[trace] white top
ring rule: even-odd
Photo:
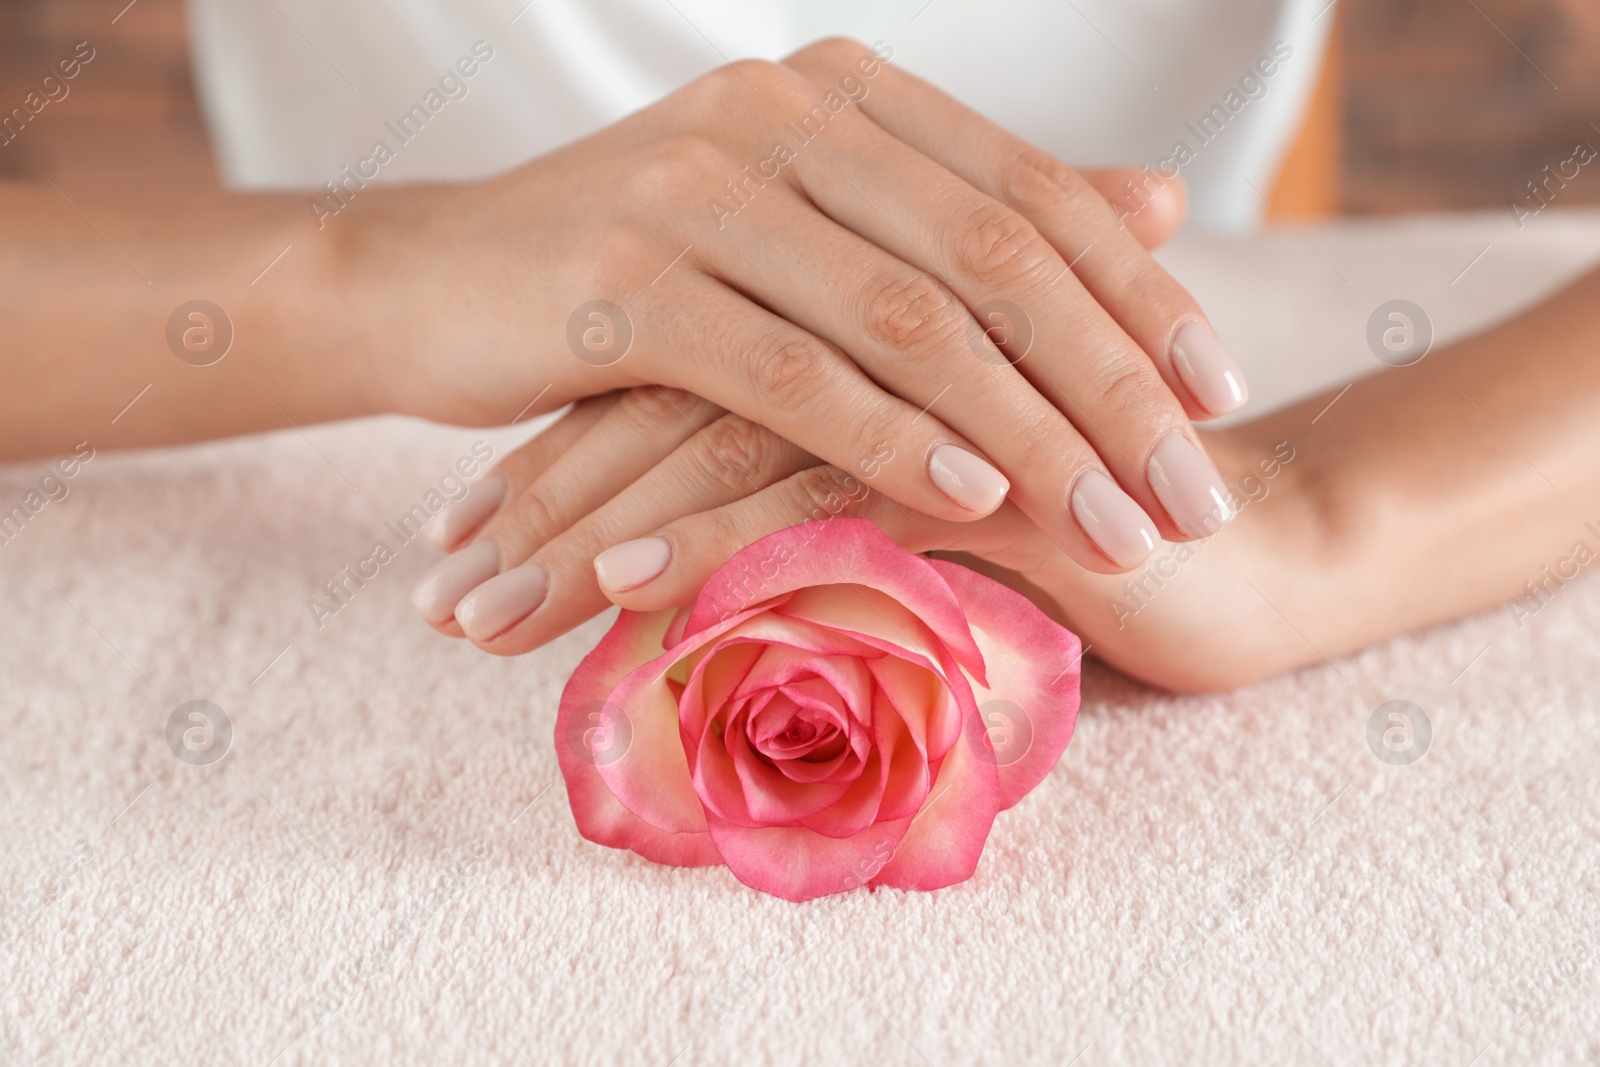
[[[1315,84],[1331,16],[1327,0],[771,0],[348,0],[189,0],[198,81],[226,181],[239,188],[316,188],[372,157],[382,140],[393,158],[365,165],[384,182],[474,178],[496,173],[602,127],[732,58],[779,58],[818,37],[844,35],[892,47],[893,61],[1074,165],[1178,163],[1191,191],[1191,222],[1206,229],[1246,230],[1261,217],[1266,194]],[[417,105],[428,115],[409,127],[396,124]]]

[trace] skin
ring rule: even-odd
[[[1227,688],[1517,596],[1543,565],[1566,555],[1597,506],[1600,370],[1579,343],[1600,325],[1600,274],[1501,327],[1355,386],[1318,420],[1328,396],[1221,433],[1201,433],[1187,420],[1209,416],[1173,370],[1169,340],[1199,309],[1146,255],[1182,218],[1181,186],[1170,182],[1149,208],[1121,219],[1109,206],[1126,173],[1079,173],[1040,154],[888,64],[830,129],[728,220],[707,211],[707,192],[770,152],[769,136],[868,56],[860,45],[830,40],[779,63],[724,68],[599,134],[486,183],[366,190],[320,231],[298,195],[137,196],[0,185],[0,303],[7,388],[0,391],[0,458],[65,453],[86,436],[97,449],[168,444],[391,411],[469,424],[497,424],[578,401],[566,418],[502,465],[509,490],[491,520],[452,543],[493,540],[503,570],[535,559],[551,569],[550,593],[533,613],[479,645],[500,655],[527,651],[615,602],[640,611],[685,604],[719,563],[753,538],[817,514],[865,514],[911,549],[955,553],[1018,584],[1129,675],[1175,689]],[[1105,470],[1150,514],[1169,543],[1185,540],[1144,481],[1143,457],[1169,431],[1204,445],[1234,486],[1286,441],[1295,453],[1250,506],[1131,616],[1107,607],[1129,581],[1084,539],[1062,502],[1084,470]],[[942,442],[985,454],[1011,478],[1010,499],[987,517],[956,505],[930,484],[926,458]],[[572,309],[600,294],[628,307],[637,346],[607,368],[577,360],[564,341]],[[202,368],[174,359],[165,338],[172,309],[199,295],[224,305],[236,335],[227,357]],[[970,340],[986,334],[969,309],[998,293],[1031,310],[1038,352],[1017,366],[974,358]],[[650,533],[667,539],[672,557],[660,578],[607,597],[591,566],[601,549]],[[964,404],[939,406],[941,388],[959,381]]]
[[[88,435],[101,447],[152,446],[391,411],[464,424],[497,425],[620,388],[653,384],[700,395],[849,470],[892,442],[898,456],[876,488],[930,517],[968,522],[992,511],[1005,494],[1082,567],[1117,570],[1079,526],[1067,502],[1086,471],[1108,473],[1165,538],[1185,539],[1146,476],[1149,455],[1169,433],[1201,445],[1190,419],[1209,417],[1172,364],[1172,338],[1204,314],[1118,218],[1093,180],[1021,141],[857,43],[830,39],[777,63],[747,62],[717,70],[598,133],[485,182],[357,190],[335,218],[315,218],[304,195],[129,196],[16,185],[0,187],[0,316],[9,324],[1,352],[10,388],[0,392],[0,457],[63,452]],[[168,350],[168,316],[198,296],[223,306],[234,328],[235,348],[211,367],[191,367]],[[999,470],[980,499],[957,500],[934,479],[940,446],[954,446]],[[985,308],[997,299],[1019,306],[1034,338],[1023,362],[1018,329],[1002,330]],[[841,106],[806,143],[784,131],[832,93]],[[596,298],[620,306],[633,333],[624,358],[612,358],[621,320],[579,314]],[[773,163],[775,138],[800,144],[783,166]]]
[[[1081,637],[1097,657],[1152,685],[1183,691],[1230,690],[1282,671],[1339,657],[1377,641],[1525,596],[1525,586],[1588,537],[1583,525],[1600,517],[1600,370],[1587,341],[1600,326],[1600,271],[1493,329],[1429,354],[1421,363],[1359,379],[1341,398],[1333,391],[1256,420],[1204,436],[1228,483],[1253,499],[1226,529],[1197,546],[1163,546],[1148,565],[1162,581],[1091,573],[1073,564],[1010,503],[982,521],[957,524],[918,515],[834,466],[816,465],[785,477],[786,465],[807,462],[766,431],[722,420],[725,448],[700,450],[698,435],[646,477],[531,552],[552,571],[550,594],[533,614],[480,648],[505,655],[540,644],[593,613],[598,587],[586,569],[597,552],[621,539],[652,533],[670,542],[671,559],[659,578],[608,598],[627,609],[647,611],[689,604],[707,577],[739,546],[820,513],[865,516],[912,550],[950,554],[1019,588]],[[530,446],[514,479],[529,486],[583,443],[560,426]],[[704,511],[693,507],[714,482],[743,484],[739,500]],[[488,537],[527,519],[511,505],[478,533]],[[654,524],[667,486],[686,504],[678,517]],[[1131,599],[1124,582],[1142,580],[1149,591]]]
[[[463,529],[440,546],[455,551],[485,542],[495,544],[502,572],[531,561],[546,567],[554,577],[555,592],[527,619],[477,644],[488,651],[509,656],[542,644],[610,606],[591,565],[601,550],[696,510],[711,510],[737,501],[784,478],[820,465],[821,460],[773,432],[683,390],[636,388],[582,401],[554,426],[519,449],[495,469],[507,485],[497,508],[478,529]],[[1146,247],[1156,247],[1175,233],[1187,207],[1182,184],[1164,184],[1140,212],[1124,214],[1130,233]],[[894,446],[851,468],[864,477],[899,458]],[[1089,180],[1110,191],[1138,172],[1089,172]],[[431,624],[447,636],[465,637],[461,624],[453,618]],[[721,537],[717,547],[738,548],[732,541]]]

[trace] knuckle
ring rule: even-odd
[[[796,51],[789,56],[787,60],[798,61],[815,60],[830,66],[850,66],[870,52],[864,44],[852,38],[841,36],[831,36],[816,41]]]
[[[1035,228],[1020,212],[994,201],[988,201],[977,206],[969,216],[968,224],[953,250],[957,268],[963,274],[987,286],[999,287],[1018,282],[1036,279],[1047,282],[1053,251]]]
[[[604,254],[594,257],[590,270],[591,291],[613,298],[620,303],[629,301],[624,311],[632,314],[637,306],[627,294],[633,293],[649,278],[643,265],[666,261],[675,252],[666,250],[667,242],[651,235],[642,223],[624,216],[617,216],[607,220],[598,227],[594,247],[604,249]],[[656,184],[657,196],[661,186]]]
[[[746,536],[746,529],[749,524],[749,505],[745,500],[687,519],[672,538],[681,544],[700,545],[716,545],[719,555],[732,555],[755,538]]]
[[[807,469],[790,478],[788,484],[792,502],[801,515],[796,522],[831,518],[852,513],[866,497],[866,489],[856,477],[830,465],[823,465]]]
[[[698,402],[698,398],[684,389],[664,386],[632,388],[625,394],[619,404],[628,420],[635,423],[676,425]]]
[[[869,285],[861,317],[868,335],[880,345],[892,349],[920,348],[927,345],[959,341],[965,330],[965,313],[958,313],[956,302],[934,280],[918,271],[900,269],[892,272]]]
[[[714,558],[720,563],[745,546],[744,530],[750,505],[747,499],[674,521],[657,532],[674,545],[673,558]],[[688,550],[680,553],[679,546]]]
[[[562,509],[535,486],[523,491],[502,514],[495,517],[497,527],[489,531],[492,538],[511,554],[533,551],[556,535],[563,528]]]
[[[803,337],[786,336],[758,347],[753,359],[751,374],[755,387],[777,407],[793,410],[805,407],[815,396],[819,381],[824,375],[829,354],[821,345]]]
[[[748,84],[754,84],[758,91],[767,92],[771,91],[786,92],[792,89],[796,83],[796,72],[779,62],[761,59],[747,59],[728,65],[734,77],[740,81],[748,81],[745,87],[748,91]]]
[[[628,171],[624,193],[648,198],[637,203],[652,203],[659,199],[663,190],[698,189],[726,170],[729,154],[723,146],[710,137],[695,130],[685,130],[665,137],[654,143]]]
[[[1042,149],[1028,145],[1002,171],[1002,186],[1005,200],[1027,216],[1042,211],[1055,210],[1078,203],[1087,195],[1104,200],[1078,171]]]
[[[1015,461],[1015,482],[1036,485],[1063,484],[1070,487],[1081,471],[1098,463],[1098,457],[1093,447],[1080,433],[1069,416],[1049,405],[1016,413],[1015,426],[1018,438],[1039,443],[1039,447],[1030,449]],[[1006,474],[1013,474],[1012,468],[1008,466]]]
[[[855,470],[867,478],[875,478],[904,448],[904,442],[908,435],[905,420],[887,404],[861,415],[854,440],[854,447],[859,457]]]
[[[772,438],[766,429],[737,415],[727,415],[707,427],[697,439],[700,445],[696,451],[703,473],[711,480],[736,492],[747,493],[753,489],[761,487],[772,451]]]
[[[703,76],[696,84],[701,90],[702,118],[716,128],[726,125],[729,109],[744,111],[749,108],[753,92],[759,110],[764,113],[781,112],[795,101],[805,96],[806,79],[800,72],[780,62],[761,59],[745,59],[719,67]]]
[[[1114,412],[1125,412],[1147,407],[1153,383],[1148,362],[1142,356],[1116,358],[1093,374],[1088,384],[1091,394],[1100,408]]]
[[[1128,295],[1124,298],[1131,306],[1150,309],[1153,318],[1163,323],[1175,323],[1188,316],[1197,316],[1202,313],[1198,303],[1186,289],[1146,252],[1140,249],[1131,258],[1120,279],[1114,276],[1110,284],[1117,285]]]

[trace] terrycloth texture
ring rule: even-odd
[[[881,890],[798,907],[742,889],[725,870],[672,870],[580,841],[559,785],[551,734],[559,688],[604,621],[521,660],[495,660],[429,632],[405,603],[410,583],[438,554],[412,542],[318,629],[305,602],[371,547],[480,435],[391,419],[135,456],[100,453],[0,554],[8,624],[1,654],[0,1063],[571,1063],[1306,1063],[1564,1063],[1600,1056],[1600,1002],[1594,1000],[1600,841],[1599,584],[1580,578],[1519,630],[1505,607],[1227,696],[1176,699],[1089,665],[1077,735],[1047,783],[999,820],[974,880],[934,895]],[[1301,228],[1241,241],[1184,241],[1164,257],[1194,288],[1250,371],[1259,407],[1377,368],[1363,338],[1368,313],[1393,296],[1423,304],[1446,337],[1493,318],[1576,271],[1600,249],[1600,216],[1550,212],[1517,233],[1509,216]],[[1410,767],[1380,764],[1367,744],[1368,715],[1392,697],[1416,701],[1432,719],[1432,750]],[[169,714],[190,699],[214,700],[233,720],[232,750],[215,766],[181,764],[166,741]],[[9,509],[45,471],[42,462],[0,469],[0,502]],[[1517,1027],[1518,986],[1555,968],[1543,1010]],[[55,869],[52,899],[27,892]],[[499,454],[525,433],[490,435]]]

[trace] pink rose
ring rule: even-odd
[[[792,527],[747,546],[713,576],[689,610],[622,614],[595,650],[580,664],[563,693],[556,726],[558,756],[579,831],[594,843],[631,850],[655,862],[683,866],[724,864],[750,887],[797,902],[870,884],[931,891],[971,877],[997,812],[1014,805],[1048,774],[1069,741],[1079,704],[1080,641],[1015,592],[969,569],[903,551],[866,520],[833,519]]]

